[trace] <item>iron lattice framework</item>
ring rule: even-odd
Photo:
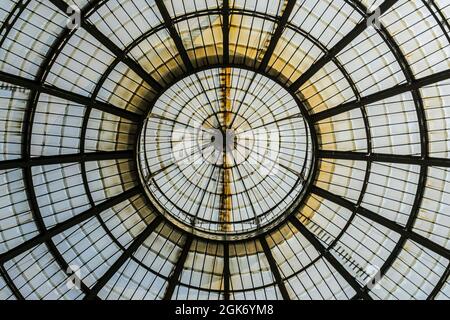
[[[0,120],[2,133],[0,167],[0,299],[424,299],[450,299],[450,186],[449,93],[450,85],[450,4],[442,0],[289,0],[285,1],[219,0],[176,1],[172,0],[2,0],[0,7]],[[197,97],[215,92],[217,105],[224,108],[215,125],[227,124],[227,113],[242,117],[230,101],[250,107],[259,98],[254,85],[259,77],[288,93],[290,102],[260,98],[263,106],[294,104],[300,114],[289,116],[288,130],[296,140],[306,135],[309,144],[302,157],[293,153],[281,161],[285,175],[301,176],[301,190],[277,222],[244,238],[208,237],[188,230],[161,214],[161,201],[155,201],[142,178],[141,139],[156,113],[159,123],[152,129],[160,138],[163,130],[174,131],[177,119],[155,111],[170,91],[183,82],[198,89]],[[218,176],[217,210],[227,226],[233,210],[239,193],[255,215],[258,196],[242,181],[237,192],[226,191],[227,169],[224,165]],[[82,9],[81,27],[68,28],[68,6],[74,4]],[[182,92],[176,92],[168,106],[181,102]],[[371,24],[374,11],[379,13],[379,26]],[[304,173],[299,172],[299,159],[305,160]],[[160,166],[169,182],[173,182],[164,165]],[[192,197],[191,207],[203,205]],[[286,136],[286,143],[302,149]],[[157,144],[156,154],[160,155],[164,147]],[[304,122],[303,130],[294,126]]]

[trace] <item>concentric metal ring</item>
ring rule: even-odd
[[[197,72],[177,82],[162,94],[149,114],[140,137],[139,157],[141,178],[150,197],[163,214],[178,225],[190,232],[214,238],[238,239],[262,233],[288,214],[292,205],[302,197],[310,170],[312,157],[309,128],[295,99],[280,85],[261,74],[238,68],[214,68]]]

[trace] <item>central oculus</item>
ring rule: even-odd
[[[151,108],[139,137],[138,155],[140,178],[146,189],[147,194],[157,210],[172,222],[186,231],[206,238],[233,240],[252,237],[272,227],[296,210],[303,195],[311,165],[311,143],[309,128],[303,117],[301,107],[290,93],[280,85],[264,75],[240,68],[216,68],[198,72],[175,83],[162,94]]]

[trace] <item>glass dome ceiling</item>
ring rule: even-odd
[[[222,1],[204,0],[1,0],[0,13],[0,299],[450,299],[450,271],[450,4],[443,0],[226,0]],[[81,9],[81,26],[71,27],[70,5]],[[178,156],[187,150],[188,162]]]
[[[251,71],[233,68],[217,68],[197,73],[178,82],[167,90],[152,107],[140,138],[139,153],[142,183],[147,186],[150,198],[161,207],[159,211],[175,222],[180,221],[189,232],[215,239],[232,240],[249,237],[263,232],[287,216],[299,202],[311,160],[311,145],[301,108],[283,87],[266,77]]]

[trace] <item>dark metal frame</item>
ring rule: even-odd
[[[427,238],[416,233],[407,228],[396,223],[382,216],[360,206],[358,207],[350,201],[323,189],[315,186],[312,191],[315,194],[339,205],[353,212],[356,212],[363,217],[367,218],[399,234],[403,237],[410,239],[445,258],[450,260],[450,250],[447,249],[435,243]]]
[[[65,43],[66,39],[71,34],[71,30],[65,30],[51,47],[47,56],[40,68],[35,78],[37,86],[31,88],[30,96],[28,101],[24,120],[22,142],[22,158],[28,163],[30,162],[31,154],[32,125],[34,120],[34,113],[41,91],[40,87],[44,85],[44,82],[52,64],[54,62],[53,58],[57,56]],[[29,202],[30,209],[34,218],[40,236],[49,234],[42,217],[39,206],[37,202],[32,176],[31,166],[26,166],[23,170],[24,179],[26,192]],[[53,256],[58,264],[65,273],[70,277],[68,264],[57,249],[50,236],[44,239],[44,241],[49,251]],[[81,281],[81,288],[83,292],[88,292],[88,287]]]
[[[143,120],[141,116],[94,99],[100,87],[99,83],[91,97],[87,97],[45,84],[45,79],[56,57],[74,32],[66,29],[53,45],[35,80],[31,80],[0,71],[0,79],[11,84],[30,89],[31,93],[24,124],[22,159],[0,162],[0,169],[23,168],[26,188],[31,209],[34,215],[40,234],[7,252],[0,255],[0,271],[17,298],[24,298],[15,287],[4,268],[3,263],[41,243],[45,243],[63,270],[67,270],[67,264],[51,240],[53,236],[69,228],[134,195],[142,193],[142,186],[134,188],[100,204],[81,214],[49,229],[45,228],[35,196],[31,170],[31,166],[59,163],[78,162],[83,164],[83,173],[85,188],[89,191],[84,165],[86,161],[109,159],[127,159],[133,157],[133,151],[84,153],[84,146],[79,154],[73,155],[49,156],[33,158],[29,155],[34,112],[40,93],[45,93],[72,101],[84,105],[110,113],[129,120],[141,127]],[[362,191],[367,187],[371,162],[401,163],[419,165],[421,169],[417,192],[410,217],[405,228],[368,210],[350,202],[315,186],[308,186],[308,192],[314,193],[350,210],[354,213],[372,220],[400,234],[401,239],[381,270],[384,274],[396,258],[406,240],[410,239],[450,260],[450,251],[411,231],[421,202],[428,166],[450,167],[450,159],[429,157],[426,122],[419,88],[450,78],[450,69],[418,79],[414,78],[409,66],[395,42],[383,27],[379,32],[395,56],[408,82],[361,98],[354,83],[344,69],[344,73],[353,90],[357,99],[305,118],[311,124],[356,108],[363,110],[366,105],[407,92],[412,92],[419,121],[421,139],[421,156],[378,154],[372,152],[370,146],[371,140],[368,134],[368,153],[316,150],[315,167],[320,159],[328,158],[366,161],[368,165]],[[114,63],[123,62],[159,93],[164,88],[153,78],[133,59],[127,55],[128,50],[122,50],[85,19],[87,15],[106,1],[92,1],[83,11],[82,27],[118,57]],[[292,95],[321,68],[327,63],[335,60],[336,55],[352,42],[366,28],[369,17],[365,12],[365,8],[357,1],[349,0],[352,5],[359,9],[364,18],[356,27],[318,60],[287,89]],[[357,297],[370,299],[366,288],[362,288],[337,260],[299,220],[291,216],[289,220],[335,268],[357,292]],[[158,216],[134,241],[91,290],[82,284],[87,299],[97,298],[97,294],[101,289],[161,221]],[[184,76],[191,74],[203,68],[194,68],[171,18],[162,0],[155,1],[186,68]],[[259,71],[265,71],[275,48],[285,28],[289,27],[288,19],[296,2],[289,0],[282,16],[278,18],[277,26],[259,67]],[[189,235],[170,279],[165,298],[171,298],[194,237]],[[229,0],[224,0],[222,11],[222,26],[224,43],[223,58],[223,66],[229,66],[229,16],[232,11],[229,7]],[[284,299],[290,299],[263,233],[259,239]],[[224,241],[224,295],[227,300],[230,294],[229,279],[229,243]],[[450,270],[450,265],[429,297],[434,298],[448,277]],[[380,6],[382,14],[391,8],[398,0],[387,0]],[[50,0],[54,5],[65,12],[68,6],[63,0]],[[441,20],[434,16],[446,35],[446,28],[450,29],[445,19]],[[88,118],[86,114],[83,129],[85,133]],[[436,6],[433,1],[426,6]],[[367,132],[367,119],[364,114]]]
[[[290,86],[293,91],[297,91],[300,87],[310,79],[323,67],[329,62],[341,51],[346,47],[359,35],[368,27],[369,16],[365,16],[365,18],[360,22],[345,36],[332,48],[327,53],[319,59],[307,70],[294,82]],[[386,0],[379,6],[381,15],[390,9],[398,0]]]
[[[136,195],[140,194],[141,190],[139,186],[134,188],[127,190],[120,194],[101,203],[94,207],[93,207],[82,213],[55,225],[39,235],[31,239],[26,241],[10,250],[4,253],[0,254],[0,265],[11,259],[31,249],[37,245],[51,241],[52,237],[53,237],[83,222],[124,201]]]
[[[404,92],[411,92],[413,97],[418,120],[421,143],[421,151],[420,162],[412,163],[420,165],[420,171],[415,198],[405,229],[411,232],[415,221],[418,214],[424,191],[427,177],[428,166],[435,165],[441,165],[445,166],[447,159],[429,159],[428,154],[428,133],[425,115],[421,95],[418,89],[429,84],[439,81],[441,76],[446,79],[449,77],[443,73],[437,73],[430,77],[426,77],[416,80],[406,59],[402,53],[399,47],[383,25],[378,32],[393,53],[407,81],[407,85],[404,86],[400,85],[393,88],[379,92],[377,94],[366,97],[362,99],[358,97],[357,102],[362,102],[359,107],[365,111],[363,107],[366,104],[382,100],[384,95],[389,97],[404,93],[399,91],[409,88]],[[396,163],[401,159],[407,163],[413,162],[413,156],[397,156],[395,161],[393,156],[377,154],[373,154],[371,149],[368,144],[368,152],[365,159],[368,166],[360,197],[356,206],[358,208],[363,195],[368,184],[369,176],[370,166],[373,161]],[[403,234],[380,270],[380,275],[383,276],[392,265],[408,239],[408,235]],[[352,0],[350,4],[358,10],[364,15],[367,10],[361,3]],[[340,156],[354,157],[353,152],[338,152]],[[339,236],[344,232],[355,215],[356,211],[354,210],[351,218]],[[346,108],[341,105],[338,110],[333,110],[338,114]],[[323,156],[324,151],[320,150],[318,154],[319,157]],[[441,23],[436,19],[441,27],[445,34],[445,31]],[[317,119],[325,119],[317,114]],[[332,156],[334,153],[325,152],[325,157],[327,153]],[[326,112],[322,112],[322,116],[326,116]],[[369,126],[365,123],[367,131]],[[367,285],[363,291],[368,290]],[[366,19],[370,16],[366,15]],[[365,113],[362,114],[366,118]]]
[[[284,300],[290,300],[290,297],[287,290],[282,278],[279,270],[265,237],[260,237],[260,242],[262,246],[265,255],[267,259],[272,273],[274,277],[282,296]]]
[[[380,153],[369,153],[349,151],[339,151],[319,150],[318,156],[323,159],[337,159],[348,160],[367,161],[374,162],[395,163],[402,164],[434,166],[443,167],[450,167],[450,159],[430,157],[426,157],[411,155],[400,155]]]
[[[398,85],[370,95],[363,97],[359,100],[347,102],[336,107],[314,114],[312,117],[313,122],[318,122],[330,117],[355,109],[365,105],[371,104],[379,101],[385,99],[405,93],[420,89],[421,88],[450,78],[450,70],[445,70],[429,76],[424,77],[419,79],[411,80],[411,82]]]
[[[104,102],[96,100],[92,101],[91,98],[59,88],[34,80],[30,80],[19,76],[8,74],[0,70],[0,79],[5,82],[9,83],[13,85],[23,87],[31,90],[35,92],[47,94],[64,99],[83,105],[88,105],[92,104],[94,108],[102,111],[107,112],[131,121],[136,122],[141,121],[141,117],[135,113],[125,110]]]
[[[229,64],[229,22],[230,15],[229,0],[223,0],[222,18],[222,22],[223,44],[223,65],[226,66]]]
[[[97,161],[115,159],[131,159],[134,157],[134,153],[130,150],[122,150],[120,151],[104,151],[87,153],[69,154],[65,154],[53,156],[49,156],[31,157],[28,161],[20,159],[16,160],[8,160],[0,162],[0,170],[12,169],[17,168],[25,168],[31,166],[37,166],[68,163],[81,162]]]
[[[292,216],[289,220],[294,226],[314,247],[321,255],[327,259],[327,260],[349,284],[353,288],[357,294],[361,294],[363,298],[369,300],[371,299],[369,295],[363,292],[363,289],[356,280],[345,268],[332,254],[317,238],[313,233],[296,218]]]
[[[259,71],[264,72],[266,69],[269,61],[283,32],[285,29],[289,18],[291,14],[296,3],[296,0],[287,0],[287,3],[283,13],[279,20],[277,27],[271,38],[269,45],[267,49],[259,66]]]
[[[155,0],[158,8],[164,20],[165,27],[168,29],[172,39],[174,42],[179,53],[186,68],[186,72],[193,72],[193,66],[185,48],[179,35],[174,25],[174,23],[163,1],[164,0]]]
[[[114,275],[143,243],[157,227],[161,224],[162,220],[162,216],[157,216],[133,241],[124,251],[121,256],[117,259],[107,271],[95,284],[91,289],[89,293],[84,299],[90,300],[96,298],[99,292],[108,282]]]
[[[170,300],[173,295],[176,286],[180,277],[185,262],[190,250],[193,241],[193,237],[191,235],[187,235],[182,251],[177,261],[174,269],[168,281],[168,283],[164,296],[163,300]]]
[[[230,278],[229,257],[229,243],[225,242],[223,246],[224,254],[224,267],[223,271],[224,291],[224,300],[229,300],[230,296]]]

